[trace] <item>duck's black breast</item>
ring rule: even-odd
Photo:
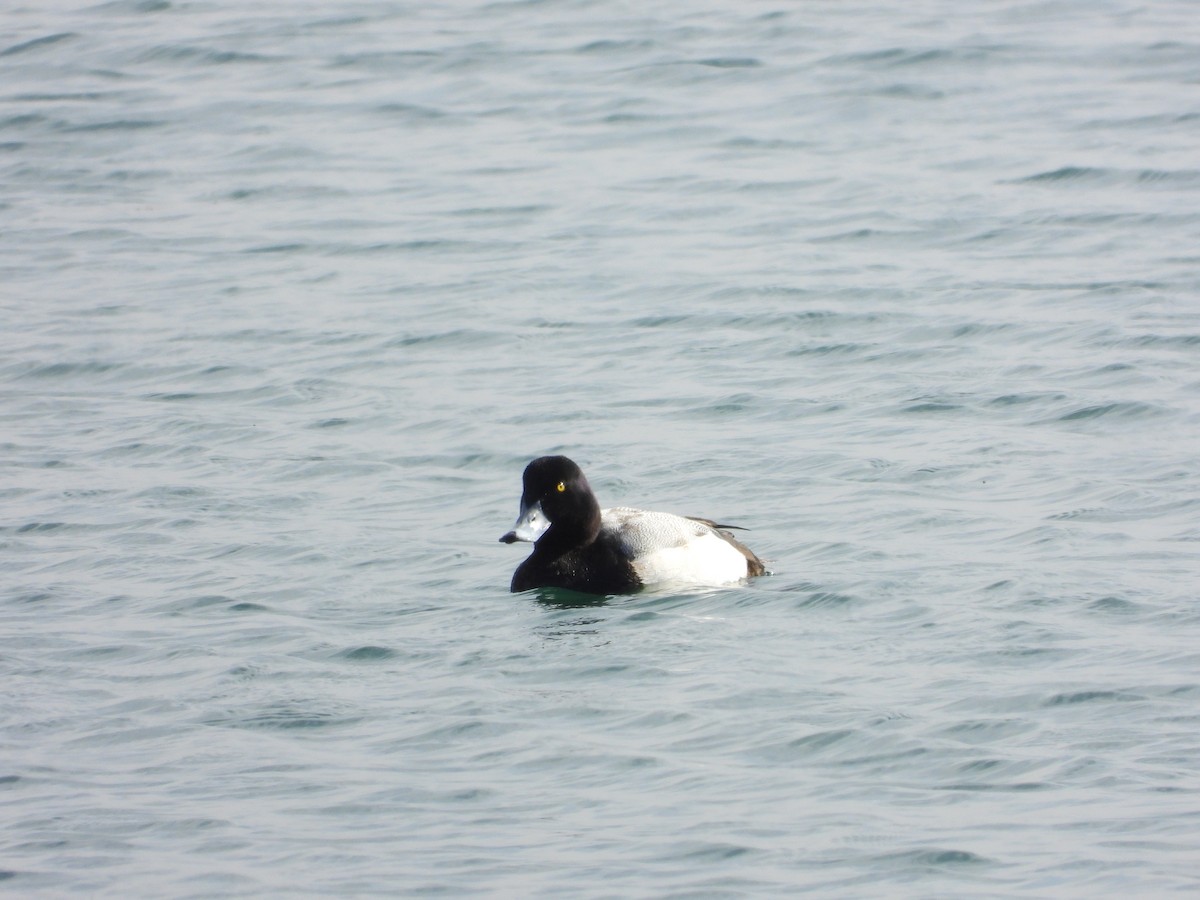
[[[603,533],[585,546],[573,548],[557,556],[539,552],[536,545],[533,553],[517,568],[512,580],[511,589],[514,593],[541,587],[555,587],[595,594],[623,594],[635,592],[642,587],[642,583],[627,555],[611,535]]]

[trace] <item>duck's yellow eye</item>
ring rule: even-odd
[[[557,492],[562,493],[566,491],[566,486],[564,482],[560,481],[556,486]]]

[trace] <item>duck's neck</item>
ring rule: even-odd
[[[579,500],[582,506],[569,516],[561,517],[559,521],[553,522],[548,529],[536,542],[535,552],[555,558],[567,552],[591,544],[599,534],[601,526],[601,514],[599,504],[591,494]]]

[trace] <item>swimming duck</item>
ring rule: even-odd
[[[767,571],[760,559],[725,530],[731,527],[705,519],[624,507],[601,509],[585,476],[577,464],[565,456],[543,456],[530,462],[524,472],[520,512],[514,527],[500,538],[501,543],[534,542],[534,550],[515,571],[510,590],[516,592],[542,587],[556,587],[594,594],[630,594],[647,585],[664,582],[711,586],[729,584]]]

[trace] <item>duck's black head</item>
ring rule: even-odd
[[[514,528],[499,539],[504,542],[528,541],[578,547],[594,539],[600,528],[600,509],[589,483],[579,466],[565,456],[544,456],[531,461],[524,471],[520,513]]]

